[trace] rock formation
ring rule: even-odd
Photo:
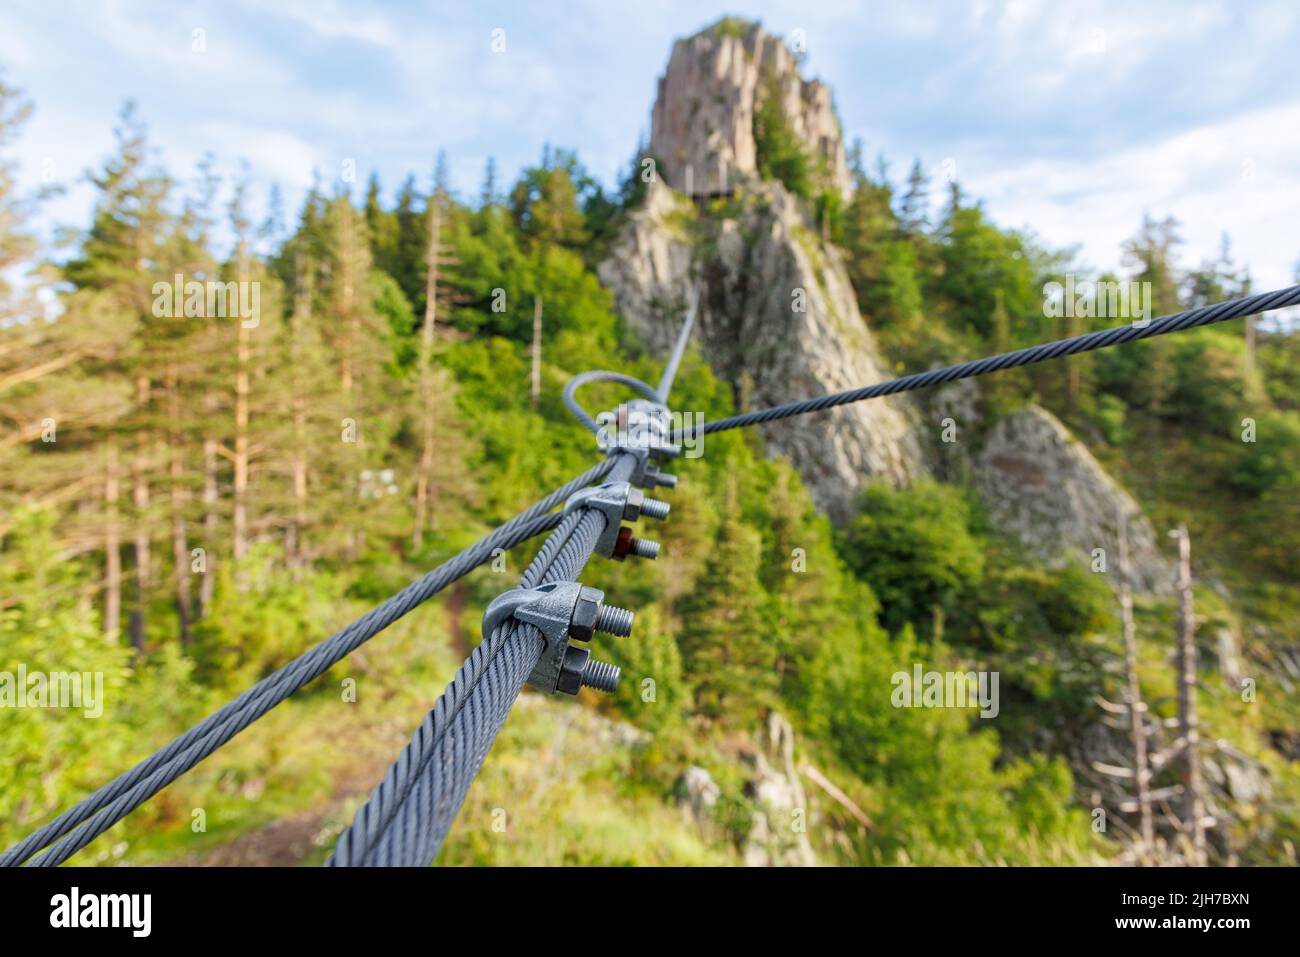
[[[643,208],[635,213],[598,272],[630,326],[658,351],[666,351],[678,331],[692,290],[701,290],[696,342],[715,371],[735,384],[741,407],[757,408],[883,380],[882,360],[862,317],[838,253],[813,234],[796,200],[778,183],[760,183],[739,192],[722,216],[698,216],[692,204],[659,182],[652,182]],[[886,400],[857,404],[818,414],[814,423],[801,419],[762,427],[770,452],[787,455],[800,471],[819,507],[835,517],[847,514],[866,480],[880,478],[899,486],[927,471],[903,400]]]
[[[1168,592],[1174,571],[1157,549],[1155,534],[1134,500],[1111,478],[1082,443],[1075,439],[1058,419],[1040,407],[1030,406],[1003,417],[993,428],[975,462],[974,479],[995,523],[1048,560],[1070,557],[1091,563],[1094,548],[1105,549],[1109,581],[1119,581],[1117,524],[1121,515],[1127,516],[1130,559],[1129,584],[1137,591]]]
[[[838,249],[818,234],[808,205],[777,182],[759,180],[753,126],[756,98],[778,88],[789,125],[839,190],[849,188],[841,133],[826,86],[800,78],[794,54],[755,24],[728,19],[675,44],[654,105],[651,152],[660,162],[641,207],[632,213],[598,272],[630,327],[657,354],[669,352],[692,296],[700,296],[695,341],[714,371],[732,384],[739,409],[752,409],[866,385],[887,378],[887,365],[861,315]],[[1087,560],[1098,546],[1114,558],[1115,524],[1120,507],[1131,515],[1132,583],[1139,591],[1165,587],[1171,575],[1134,503],[1053,417],[1039,409],[1015,414],[997,425],[977,465],[978,481],[998,524],[1045,555],[1075,554]],[[849,515],[864,484],[875,479],[902,486],[946,464],[943,456],[928,462],[920,439],[918,405],[907,396],[861,403],[761,427],[769,452],[787,456],[800,472],[819,508],[837,520]],[[973,383],[943,390],[968,422],[979,392]]]
[[[817,80],[804,80],[798,75],[795,56],[780,38],[766,33],[759,24],[728,18],[693,36],[676,41],[666,72],[661,79],[653,112],[650,152],[660,163],[660,173],[675,190],[692,195],[728,193],[737,181],[756,179],[758,170],[753,121],[758,98],[775,89],[788,122],[809,153],[825,163],[830,184],[847,197],[851,184],[830,89]]]

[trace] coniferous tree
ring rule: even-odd
[[[901,200],[898,217],[899,228],[904,237],[915,238],[923,235],[930,229],[929,212],[929,180],[919,157],[914,160],[908,176],[907,187]]]
[[[1182,244],[1178,221],[1170,215],[1159,221],[1146,214],[1137,234],[1123,245],[1123,264],[1131,270],[1131,280],[1144,284],[1143,289],[1150,289],[1151,318],[1175,312],[1180,308],[1179,295],[1180,281],[1176,258],[1176,248]],[[1156,418],[1163,413],[1166,400],[1172,387],[1172,344],[1161,336],[1151,341],[1142,359],[1145,363],[1145,390],[1140,399]]]
[[[134,400],[130,413],[116,423],[117,434],[109,436],[111,460],[122,464],[129,474],[134,571],[130,631],[132,643],[140,650],[144,647],[148,605],[154,581],[153,545],[157,516],[153,507],[152,484],[159,466],[158,433],[160,414],[154,388],[161,378],[160,357],[150,338],[155,282],[171,282],[162,248],[171,223],[165,206],[172,184],[165,175],[149,166],[149,152],[144,125],[137,119],[133,103],[125,106],[117,132],[117,153],[91,181],[99,192],[91,228],[82,245],[80,256],[67,264],[64,274],[76,289],[97,291],[132,320],[135,327],[114,371],[116,376],[128,383]],[[109,483],[115,498],[106,504],[115,514],[120,504],[116,497],[118,482]]]
[[[726,503],[711,554],[691,592],[679,603],[682,625],[679,639],[686,672],[694,684],[696,708],[705,715],[741,727],[751,727],[771,700],[776,687],[776,649],[763,614],[765,595],[760,582],[760,541],[756,532],[741,520],[735,477],[727,479]]]

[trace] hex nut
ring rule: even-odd
[[[618,561],[624,561],[628,555],[633,551],[634,543],[634,536],[631,528],[627,526],[621,526],[615,544],[610,557]]]
[[[569,629],[570,637],[587,642],[593,638],[604,595],[600,590],[584,585],[580,590],[573,612]]]
[[[633,521],[637,519],[640,513],[641,507],[645,497],[644,493],[641,489],[629,486],[626,500],[623,511],[622,518],[626,520]]]
[[[590,656],[590,651],[586,648],[569,645],[565,651],[556,685],[556,691],[570,695],[577,695],[583,684],[582,678]]]

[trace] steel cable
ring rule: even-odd
[[[561,520],[561,514],[544,515],[579,488],[600,480],[614,467],[608,459],[576,477],[337,633],[284,666],[126,772],[1,854],[0,866],[18,866],[46,845],[64,839],[32,861],[37,865],[58,865],[256,720],[402,616],[491,557],[493,549],[509,547],[555,527]]]
[[[599,434],[599,426],[595,419],[577,401],[575,393],[579,387],[594,382],[613,382],[627,386],[640,393],[644,397],[655,402],[661,401],[659,391],[641,380],[626,374],[605,370],[593,370],[573,376],[565,385],[563,391],[563,401],[571,413],[591,432]]]
[[[786,404],[705,423],[697,430],[705,434],[764,423],[864,400],[943,384],[948,382],[1172,333],[1300,303],[1300,285],[1284,289],[1185,311],[1155,319],[1142,326],[1132,323],[911,375],[852,390]],[[673,440],[680,441],[682,435],[674,435]]]

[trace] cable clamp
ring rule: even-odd
[[[559,692],[574,695],[585,686],[611,693],[615,690],[619,674],[618,667],[591,659],[589,649],[570,645],[570,638],[589,642],[597,632],[620,636],[630,635],[634,617],[631,611],[604,604],[604,594],[601,590],[573,582],[555,582],[532,588],[516,588],[498,595],[488,606],[483,616],[482,631],[485,640],[511,618],[535,626],[542,634],[546,644],[539,661],[527,679],[528,683],[550,693]]]
[[[602,513],[605,519],[604,526],[594,548],[595,553],[622,561],[630,554],[649,559],[657,558],[660,548],[659,542],[635,537],[630,528],[620,525],[624,521],[636,521],[641,515],[662,520],[668,515],[671,506],[666,502],[645,496],[644,492],[627,482],[609,482],[579,490],[567,500],[564,509],[566,514],[580,508],[592,508]]]

